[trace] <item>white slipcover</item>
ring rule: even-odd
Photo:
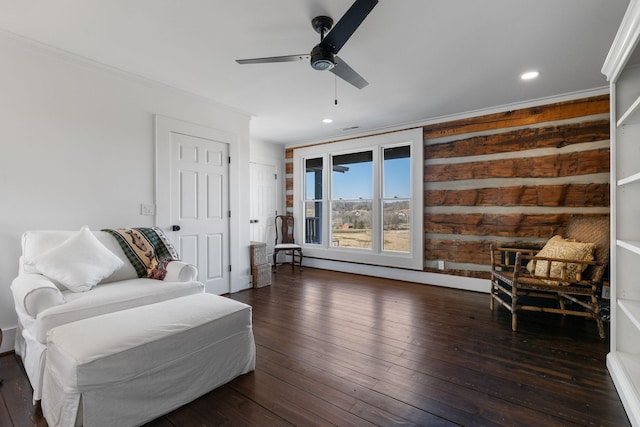
[[[234,378],[255,369],[255,347],[252,330],[250,306],[230,299],[210,294],[198,294],[90,318],[56,327],[48,333],[48,359],[45,370],[42,404],[43,413],[50,426],[132,426],[142,424],[187,403]]]

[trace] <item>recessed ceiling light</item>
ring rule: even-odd
[[[522,80],[529,80],[537,78],[540,74],[540,72],[538,71],[530,71],[525,73],[520,76]]]
[[[328,123],[332,123],[333,121],[334,120],[330,118],[326,118],[322,120],[322,122],[328,124]]]

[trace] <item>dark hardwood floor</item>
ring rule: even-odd
[[[257,365],[255,370],[152,422],[147,426],[219,426],[410,425],[433,426],[447,425],[554,426],[629,426],[628,421],[605,366],[608,340],[599,340],[595,322],[585,319],[538,313],[524,313],[519,318],[519,332],[511,333],[509,313],[502,309],[490,313],[488,295],[478,293],[306,268],[303,273],[281,266],[271,286],[237,293],[230,297],[253,306],[254,333],[257,347]],[[13,354],[0,356],[0,376],[5,378],[1,387],[0,426],[46,426],[40,411],[31,405],[31,389],[21,366]]]

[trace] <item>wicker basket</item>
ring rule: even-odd
[[[252,279],[254,288],[260,288],[265,286],[269,286],[271,283],[271,274],[272,272],[270,264],[265,264],[261,265],[252,267]]]
[[[258,242],[251,242],[250,246],[251,264],[252,267],[260,266],[268,263],[267,258],[267,248],[266,243]]]

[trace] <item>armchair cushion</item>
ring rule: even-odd
[[[87,292],[81,293],[65,292],[66,302],[41,312],[32,330],[34,338],[42,344],[46,344],[47,334],[50,330],[58,326],[84,319],[114,312],[142,306],[183,296],[204,292],[204,284],[195,281],[183,282],[163,282],[145,278],[137,278],[116,282],[106,283],[95,287]]]
[[[58,282],[68,289],[74,292],[81,292],[89,290],[99,282],[109,276],[117,269],[123,265],[123,261],[106,248],[94,235],[87,226],[83,226],[80,231],[70,237],[61,244],[35,257],[31,262],[42,274]]]
[[[11,288],[14,298],[16,307],[21,307],[28,314],[35,319],[39,313],[47,309],[64,303],[65,299],[62,293],[51,280],[39,274],[25,274],[17,277],[12,283]]]
[[[591,243],[584,243],[566,240],[559,236],[553,236],[536,256],[537,257],[561,259],[569,261],[593,261],[595,248],[595,244]],[[572,282],[578,280],[578,275],[584,271],[588,265],[575,262],[569,262],[551,261],[551,265],[548,277],[552,278],[561,279],[567,282]],[[527,266],[528,271],[536,276],[547,277],[548,261],[534,259],[529,262]]]
[[[275,247],[277,249],[285,250],[290,249],[300,249],[301,247],[300,245],[293,243],[284,243],[280,244],[276,244]]]

